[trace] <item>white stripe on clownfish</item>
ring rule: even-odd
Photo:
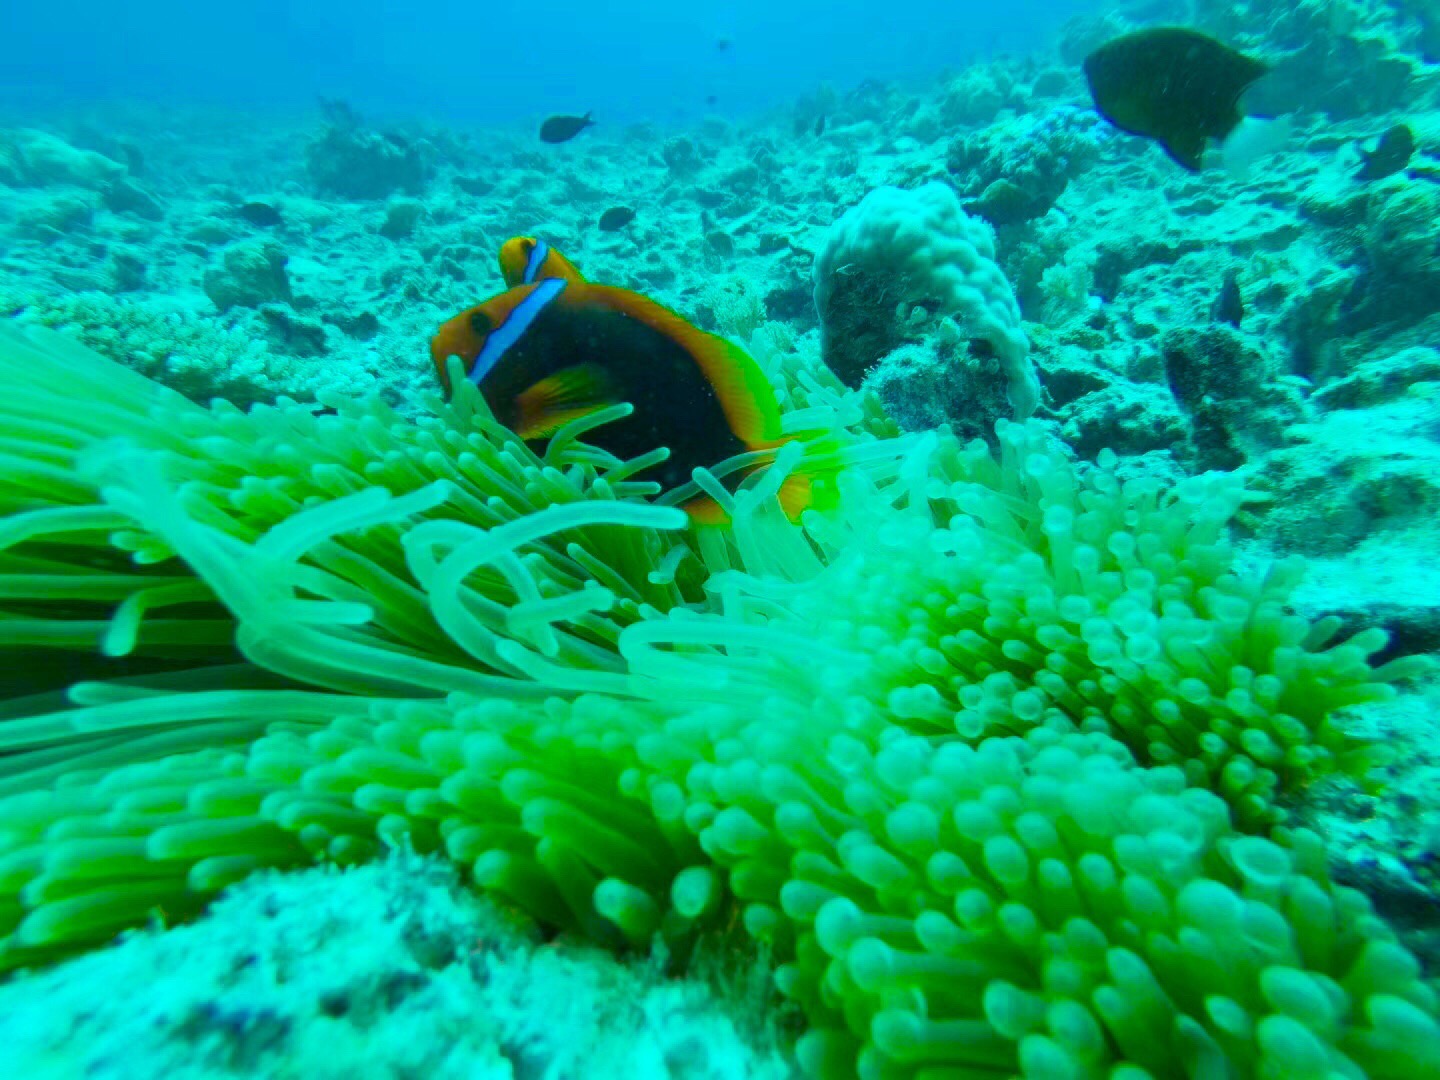
[[[517,304],[501,324],[490,331],[469,373],[469,380],[478,386],[507,350],[520,340],[533,322],[550,302],[560,295],[568,284],[563,278],[543,279],[524,300]]]

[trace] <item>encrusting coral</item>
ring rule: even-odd
[[[1327,645],[1336,628],[1283,614],[1296,566],[1238,576],[1223,532],[1246,493],[1232,477],[1202,476],[1173,489],[1070,465],[1031,425],[1001,424],[998,456],[941,432],[893,438],[863,402],[810,372],[774,371],[794,431],[830,430],[842,497],[838,510],[791,525],[773,497],[793,452],[734,494],[730,527],[693,532],[675,507],[638,501],[634,470],[581,442],[591,418],[563,428],[540,459],[493,422],[472,390],[412,423],[373,403],[204,409],[54,335],[5,333],[0,353],[0,645],[30,685],[11,688],[0,725],[0,962],[11,969],[74,953],[161,913],[178,919],[257,867],[366,860],[389,844],[445,853],[481,888],[550,926],[616,945],[679,944],[733,920],[774,952],[777,984],[808,1019],[796,1054],[816,1076],[1412,1077],[1440,1071],[1436,995],[1362,895],[1329,882],[1318,837],[1278,825],[1277,797],[1331,772],[1365,776],[1381,755],[1341,730],[1336,709],[1383,696],[1413,663],[1367,664],[1382,634]]]

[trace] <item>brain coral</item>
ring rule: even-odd
[[[953,316],[968,338],[986,341],[1001,364],[1016,418],[1029,417],[1039,400],[1039,383],[1028,357],[1029,347],[1015,295],[995,260],[994,233],[984,221],[966,215],[955,193],[947,184],[932,182],[912,191],[891,187],[876,188],[830,228],[813,268],[815,305],[821,321],[823,360],[845,383],[857,387],[867,370],[912,335],[911,310],[921,306],[933,317]]]
[[[0,723],[0,965],[36,963],[96,943],[160,910],[176,919],[258,867],[365,860],[389,843],[445,853],[479,886],[548,925],[612,944],[683,943],[735,924],[773,950],[778,987],[807,1018],[797,1057],[814,1076],[1415,1077],[1440,1071],[1435,995],[1362,895],[1329,882],[1317,836],[1276,826],[1275,795],[1337,769],[1363,775],[1377,755],[1334,723],[1337,706],[1383,696],[1408,662],[1371,669],[1376,634],[1328,646],[1333,629],[1283,614],[1294,567],[1237,575],[1223,529],[1244,493],[1232,479],[1204,477],[1172,489],[1072,467],[1029,425],[1001,425],[999,454],[934,433],[889,440],[865,434],[856,403],[811,376],[786,387],[807,432],[829,419],[843,500],[835,511],[792,526],[773,497],[791,457],[735,495],[732,527],[692,534],[678,509],[634,501],[633,469],[582,444],[586,420],[562,430],[539,459],[490,419],[472,391],[412,424],[378,404],[335,401],[334,417],[289,403],[250,411],[202,408],[56,337],[7,334],[0,345],[0,644],[12,684]],[[77,379],[87,387],[87,409],[69,408]]]

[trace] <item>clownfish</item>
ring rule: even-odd
[[[581,284],[585,280],[579,271],[567,258],[544,241],[533,237],[518,236],[505,241],[500,248],[499,262],[502,275],[508,289],[550,278],[557,278]]]
[[[585,440],[625,461],[665,446],[670,457],[635,473],[635,479],[657,482],[664,491],[690,483],[693,470],[747,451],[772,451],[794,438],[781,433],[781,414],[775,394],[761,367],[742,348],[695,327],[671,310],[630,290],[559,277],[547,277],[512,288],[445,321],[431,342],[431,356],[448,394],[447,358],[457,355],[497,419],[526,441],[545,441],[566,423],[623,401],[634,405],[631,415],[586,432]],[[791,520],[833,490],[829,476],[802,465],[780,485],[778,497]],[[724,523],[725,515],[715,500],[699,496],[683,506],[696,523]]]

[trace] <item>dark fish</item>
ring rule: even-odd
[[[779,406],[762,369],[742,348],[699,329],[652,300],[623,288],[549,278],[511,289],[465,311],[443,324],[431,342],[432,359],[448,392],[447,358],[457,355],[497,419],[526,440],[547,440],[567,422],[623,401],[635,406],[632,415],[586,433],[586,440],[626,461],[663,445],[671,451],[667,459],[635,474],[669,489],[688,483],[693,469],[745,451],[774,449],[789,440],[781,431]],[[781,504],[795,517],[812,500],[818,475],[801,470],[787,479],[780,492]],[[696,521],[714,521],[719,507],[702,498],[685,506]]]
[[[1401,123],[1391,127],[1381,136],[1374,150],[1370,151],[1360,150],[1363,162],[1356,174],[1357,180],[1370,181],[1382,179],[1404,169],[1408,164],[1416,148],[1413,134],[1408,125]]]
[[[245,203],[239,209],[240,216],[249,223],[261,227],[271,227],[283,224],[283,219],[278,209],[271,203],[260,200],[253,200]]]
[[[819,136],[824,134],[826,123],[826,119],[823,114],[816,119],[813,129],[814,135]]]
[[[592,113],[588,112],[583,116],[558,115],[549,117],[542,123],[539,133],[540,139],[544,142],[554,144],[562,143],[572,139],[589,126],[593,126]]]
[[[636,210],[624,207],[615,207],[604,212],[599,219],[598,226],[602,231],[617,231],[631,222],[636,216]]]
[[[1135,31],[1105,43],[1085,58],[1083,66],[1095,106],[1104,117],[1125,132],[1156,140],[1174,161],[1192,171],[1199,171],[1208,139],[1224,140],[1241,121],[1238,101],[1245,89],[1268,70],[1268,66],[1196,31],[1172,26]]]
[[[705,102],[707,106],[715,106],[718,102],[718,96],[714,94],[706,95]]]
[[[1219,293],[1211,306],[1210,315],[1215,322],[1227,323],[1237,328],[1240,327],[1244,314],[1243,298],[1238,283],[1238,270],[1232,266],[1226,273]]]
[[[457,175],[452,178],[453,185],[463,193],[476,196],[484,195],[494,190],[496,185],[494,180],[488,177],[477,177]]]
[[[723,36],[717,39],[716,46],[719,51],[727,51],[731,48],[733,43],[730,38]]]

